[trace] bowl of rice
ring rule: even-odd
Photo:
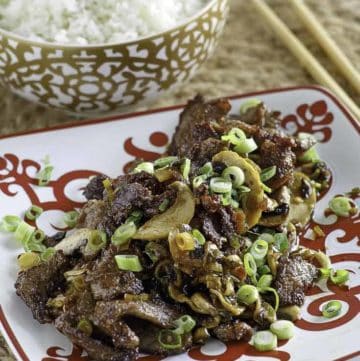
[[[62,109],[70,112],[84,114],[106,113],[129,110],[135,105],[152,101],[162,94],[190,78],[213,51],[224,26],[228,9],[228,0],[31,0],[0,0],[0,81],[20,96],[43,105]]]

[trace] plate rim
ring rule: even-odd
[[[82,121],[76,121],[76,120],[53,126],[30,130],[21,131],[3,135],[0,134],[0,140],[21,136],[31,135],[40,133],[79,127],[101,123],[105,123],[113,121],[127,120],[141,116],[181,109],[185,107],[186,104],[178,104],[169,106],[156,108],[148,110],[127,113],[86,119]],[[305,85],[301,86],[279,87],[265,90],[236,94],[229,96],[224,96],[224,98],[232,99],[239,99],[251,96],[261,95],[286,92],[296,90],[315,90],[324,94],[332,100],[359,133],[360,135],[360,118],[358,122],[355,118],[341,102],[336,96],[336,95],[326,88],[318,85]]]

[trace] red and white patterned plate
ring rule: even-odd
[[[310,87],[274,90],[232,97],[233,110],[237,111],[241,102],[247,98],[256,96],[264,101],[268,106],[281,112],[283,126],[293,133],[301,131],[312,133],[319,139],[318,151],[334,172],[332,184],[327,194],[318,202],[313,223],[321,226],[327,236],[311,241],[311,231],[302,236],[302,244],[310,248],[326,250],[336,268],[347,268],[351,274],[348,288],[342,288],[329,284],[320,284],[312,289],[302,310],[302,318],[296,324],[296,336],[289,341],[280,343],[277,352],[259,353],[251,346],[245,343],[224,344],[218,341],[212,341],[200,348],[196,348],[183,355],[175,356],[172,360],[234,361],[266,360],[323,361],[357,359],[360,354],[360,214],[347,218],[338,218],[334,215],[323,214],[330,198],[337,194],[343,194],[360,185],[360,158],[359,125],[330,93],[320,88]],[[62,222],[63,212],[80,206],[85,201],[80,191],[90,176],[100,171],[113,177],[122,172],[135,155],[151,161],[164,151],[177,123],[181,106],[153,111],[91,121],[19,135],[3,137],[0,141],[0,217],[6,214],[24,215],[24,211],[32,204],[39,205],[46,210],[37,221],[38,227],[50,234],[65,226]],[[50,325],[41,326],[33,319],[30,311],[15,294],[14,287],[17,271],[16,257],[22,249],[9,235],[0,234],[0,241],[0,331],[17,359],[24,361],[78,361],[87,359],[79,348],[74,347]],[[47,187],[38,188],[35,176],[46,154],[50,156],[51,163],[55,166],[53,179]],[[324,302],[337,299],[343,303],[342,313],[336,319],[322,319],[320,309]],[[142,356],[143,361],[159,360],[159,358]]]

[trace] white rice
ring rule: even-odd
[[[132,40],[145,36],[168,30],[200,10],[209,0],[0,0],[0,27],[17,34],[33,40],[69,44],[93,44],[114,43]]]

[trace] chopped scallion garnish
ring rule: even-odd
[[[279,307],[279,302],[280,302],[278,293],[277,292],[274,288],[270,287],[266,287],[260,290],[261,293],[271,292],[274,296],[275,300],[275,303],[274,310],[277,311]]]
[[[352,203],[352,200],[347,197],[339,196],[338,197],[334,197],[329,203],[329,207],[337,216],[348,217],[349,217],[353,208],[357,209],[356,205]]]
[[[20,217],[12,215],[6,215],[8,216],[4,216],[0,224],[0,230],[7,232],[15,232],[19,225],[22,221],[20,218]]]
[[[164,329],[159,332],[158,337],[158,341],[162,348],[170,350],[175,349],[181,348],[182,346],[182,342],[181,335],[176,334],[174,331]]]
[[[115,245],[118,246],[122,245],[131,239],[135,234],[137,230],[137,228],[134,222],[132,221],[128,223],[126,223],[117,228],[111,238],[111,242]]]
[[[345,283],[349,280],[349,272],[346,270],[342,269],[338,269],[333,272],[330,273],[330,279],[333,283],[338,285],[342,285]]]
[[[342,305],[340,301],[335,300],[327,303],[326,303],[322,309],[322,315],[327,318],[332,318],[337,316],[340,314],[342,307]]]
[[[70,228],[74,228],[78,222],[79,214],[77,211],[70,211],[66,213],[65,212],[64,219],[64,223]]]
[[[139,259],[137,255],[116,255],[115,258],[117,265],[120,270],[136,272],[141,272],[143,269]]]
[[[237,295],[237,300],[239,303],[243,303],[247,305],[249,305],[255,303],[259,298],[259,294],[258,290],[255,286],[247,284],[241,286],[237,292],[236,297]]]
[[[263,102],[259,99],[253,98],[244,102],[240,107],[240,114],[245,114],[249,109],[257,106]]]
[[[37,173],[36,176],[38,179],[38,185],[41,186],[45,186],[49,184],[51,180],[51,176],[54,169],[54,167],[50,164],[49,157],[47,156],[44,161],[44,168]]]
[[[261,290],[270,287],[272,282],[273,278],[271,274],[263,274],[260,278],[257,283],[257,287]]]
[[[157,168],[162,168],[173,165],[173,164],[179,160],[178,157],[174,156],[170,156],[168,157],[160,158],[154,161],[154,167]]]
[[[125,223],[127,223],[134,222],[137,226],[139,225],[141,221],[143,216],[143,212],[140,210],[134,210],[126,220]]]
[[[276,251],[282,253],[286,251],[289,247],[289,242],[287,237],[285,233],[276,233],[274,236],[274,240],[273,247],[275,250]]]
[[[255,335],[253,339],[254,347],[259,351],[269,351],[274,350],[277,346],[277,336],[272,333],[273,332],[267,331],[260,331],[255,334]]]
[[[261,171],[260,178],[262,182],[265,182],[269,180],[275,176],[277,169],[277,167],[276,166],[272,166],[267,168],[266,168]]]
[[[47,248],[40,256],[42,261],[46,262],[50,260],[56,252],[55,248],[51,247]]]
[[[195,249],[196,247],[195,240],[193,236],[189,233],[187,232],[183,232],[176,235],[176,243],[178,248],[182,251],[191,251]]]
[[[199,171],[201,175],[205,175],[209,177],[209,176],[213,175],[213,167],[211,162],[208,162],[206,163],[201,167]]]
[[[245,175],[243,171],[240,167],[235,166],[232,166],[225,168],[223,172],[222,173],[222,177],[231,181],[234,188],[238,188],[242,186],[245,181]]]
[[[107,237],[105,231],[93,230],[87,242],[85,250],[85,253],[91,253],[93,254],[98,252],[106,246],[107,242]]]
[[[28,242],[29,242],[36,228],[23,221],[21,221],[15,231],[14,234],[15,239],[19,241],[24,245]]]
[[[231,192],[232,188],[232,184],[231,181],[229,181],[221,177],[215,177],[210,179],[210,190],[214,192],[215,193],[227,193]]]
[[[153,173],[154,175],[154,164],[150,162],[144,162],[139,164],[134,168],[133,172],[136,173],[145,172],[152,175]]]
[[[164,212],[168,207],[170,203],[170,200],[166,198],[166,199],[163,200],[161,204],[160,204],[158,208],[160,212]]]
[[[240,154],[247,154],[252,152],[255,151],[258,147],[256,143],[253,138],[247,138],[239,143],[235,146],[234,151]]]
[[[188,180],[191,168],[191,160],[187,158],[186,158],[181,166],[182,175],[185,180]]]
[[[246,253],[244,256],[244,265],[246,273],[252,280],[255,284],[256,282],[256,278],[257,266],[255,261],[254,258],[251,253]]]
[[[192,183],[193,189],[194,189],[198,188],[201,184],[205,182],[207,178],[207,175],[201,175],[194,177]]]
[[[196,322],[191,316],[187,315],[183,315],[178,319],[174,321],[174,326],[175,324],[176,328],[173,332],[179,335],[182,335],[191,332],[194,327],[196,326]]]
[[[254,259],[257,265],[261,265],[267,254],[268,250],[268,244],[266,241],[259,239],[253,243],[251,247],[250,252]]]
[[[270,325],[270,330],[276,335],[279,340],[286,340],[292,338],[294,335],[294,325],[291,321],[285,320],[277,320]]]
[[[204,245],[206,241],[206,240],[203,234],[197,229],[193,229],[191,233],[192,233],[193,238],[195,238],[195,239],[199,245]]]
[[[230,143],[231,144],[236,145],[240,143],[246,139],[246,135],[243,130],[242,130],[238,128],[232,128],[229,132],[228,134],[222,136],[221,139],[222,141],[226,141]]]
[[[34,205],[33,205],[26,211],[25,216],[26,218],[33,221],[34,220],[35,220],[43,213],[43,209],[41,207]]]

